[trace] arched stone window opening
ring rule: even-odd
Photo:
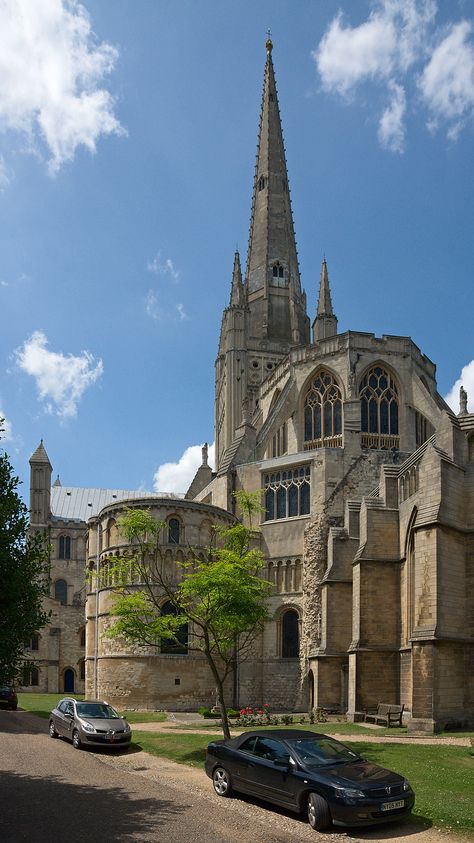
[[[55,582],[54,589],[54,595],[55,599],[59,601],[63,605],[67,605],[67,583],[64,579],[60,579]]]
[[[264,476],[265,504],[265,520],[273,520],[309,514],[310,510],[310,466],[302,466],[301,467],[284,471],[280,471]]]
[[[184,623],[179,629],[177,633],[177,641],[170,638],[161,638],[160,647],[160,652],[163,654],[188,654],[188,623]],[[166,601],[161,608],[161,615],[177,615],[177,610],[171,601]]]
[[[287,280],[284,266],[278,261],[272,266],[271,286],[280,287],[287,287]]]
[[[304,405],[304,450],[325,447],[342,447],[342,396],[341,391],[334,377],[326,370],[322,369],[318,371],[312,379],[305,396]]]
[[[71,559],[71,540],[70,536],[62,535],[59,538],[59,545],[58,558],[62,560],[67,560]]]
[[[180,521],[176,518],[170,518],[168,522],[168,544],[181,544],[181,526]]]
[[[398,387],[392,375],[380,365],[376,365],[367,371],[361,382],[359,391],[361,406],[361,445],[366,448],[386,450],[399,447],[399,410]]]
[[[108,518],[105,534],[105,542],[107,548],[113,545],[116,541],[116,522],[114,518]]]
[[[293,609],[289,609],[283,613],[281,621],[281,654],[282,658],[299,658],[299,616],[297,611]]]
[[[265,177],[261,175],[258,181],[258,190],[261,191],[265,188]]]
[[[66,693],[73,693],[75,690],[75,673],[72,668],[68,668],[64,671],[63,684],[63,691]]]
[[[37,687],[39,684],[39,671],[37,667],[24,666],[22,674],[22,684],[24,687],[33,686]]]

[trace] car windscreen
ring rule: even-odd
[[[308,767],[319,767],[337,763],[351,763],[361,760],[359,755],[337,741],[327,737],[323,736],[317,738],[293,739],[288,739],[286,742],[295,753],[302,764]]]
[[[102,703],[77,703],[76,708],[78,716],[86,718],[107,719],[113,719],[121,717],[113,708],[112,706]]]

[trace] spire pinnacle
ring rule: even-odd
[[[239,251],[236,249],[234,256],[233,272],[232,279],[231,293],[230,306],[243,306],[245,302],[244,290],[243,286]]]
[[[267,54],[271,54],[273,47],[273,43],[271,39],[271,32],[268,28],[267,33],[266,48]]]
[[[313,336],[315,343],[317,341],[337,334],[337,318],[333,312],[327,264],[326,258],[324,257],[322,263],[318,301],[316,318],[313,323]]]

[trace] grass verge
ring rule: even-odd
[[[407,777],[417,794],[414,816],[429,822],[436,827],[474,835],[474,758],[467,747],[407,744],[380,744],[375,741],[371,743],[351,743],[351,748],[356,750],[365,758],[386,768],[394,770]],[[134,731],[134,743],[150,754],[195,767],[202,767],[207,743],[211,740],[221,738],[222,734],[212,733],[208,735],[193,734],[151,733]]]
[[[68,694],[48,694],[18,693],[18,700],[19,707],[43,718],[48,718],[51,711],[62,697],[69,696],[79,700],[84,699],[84,695]],[[166,720],[166,712],[148,712],[126,711],[123,712],[130,723],[141,722],[139,723],[158,722],[162,722]]]

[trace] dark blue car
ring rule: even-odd
[[[212,778],[216,795],[227,797],[234,791],[264,799],[277,805],[301,813],[306,811],[311,828],[319,831],[325,829],[332,823],[343,826],[367,825],[396,820],[409,814],[413,808],[415,795],[408,781],[402,776],[367,761],[347,746],[325,735],[302,730],[249,731],[234,739],[214,741],[208,745],[205,766],[206,774]]]

